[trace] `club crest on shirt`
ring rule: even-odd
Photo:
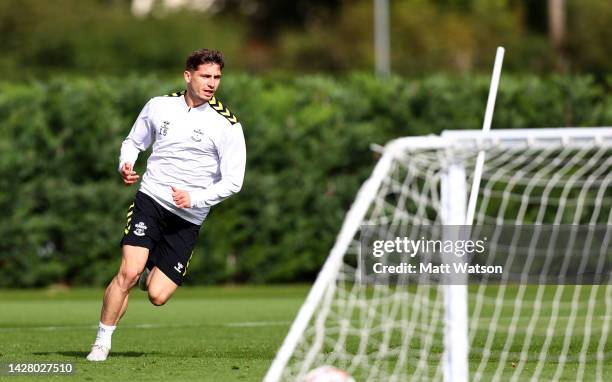
[[[198,128],[193,130],[193,135],[192,133],[191,139],[196,142],[201,142],[203,134],[204,134],[202,130]]]
[[[165,136],[167,135],[170,122],[166,120],[164,120],[161,127],[160,128],[160,135]]]

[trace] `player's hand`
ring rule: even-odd
[[[177,189],[176,187],[172,186],[172,196],[175,203],[179,208],[190,208],[191,206],[190,194],[186,191]]]
[[[139,178],[139,176],[133,169],[133,164],[129,163],[125,163],[122,168],[120,172],[125,185],[129,185],[128,186],[137,182]]]

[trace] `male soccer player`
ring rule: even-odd
[[[246,150],[241,125],[233,114],[215,96],[221,77],[224,62],[223,55],[217,51],[203,49],[194,52],[187,58],[184,74],[187,90],[167,96],[153,98],[145,105],[121,147],[119,171],[126,186],[136,183],[139,177],[133,168],[139,153],[154,144],[139,190],[136,194],[134,203],[129,207],[122,245],[122,261],[118,272],[107,287],[103,301],[98,332],[95,342],[87,359],[91,361],[105,361],[111,348],[111,336],[118,322],[127,309],[129,291],[140,278],[141,287],[147,291],[152,304],[159,306],[168,301],[185,276],[200,227],[211,207],[241,189],[245,170]]]

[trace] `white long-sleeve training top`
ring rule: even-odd
[[[119,171],[125,163],[135,163],[140,152],[153,146],[139,190],[151,197],[164,208],[190,222],[200,225],[206,217],[211,207],[237,192],[241,189],[245,172],[246,154],[246,147],[241,125],[236,118],[215,96],[207,103],[195,108],[189,108],[184,97],[184,91],[167,96],[151,98],[145,105],[121,147]],[[191,208],[178,208],[172,200],[172,186],[190,192]]]

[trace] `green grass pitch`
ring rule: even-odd
[[[37,291],[0,291],[0,362],[31,362],[56,361],[75,363],[75,374],[71,376],[3,376],[0,380],[13,381],[71,380],[80,381],[261,381],[308,291],[308,286],[274,286],[256,287],[234,287],[180,288],[166,306],[156,307],[148,302],[145,293],[137,289],[131,291],[129,308],[113,337],[113,347],[108,362],[90,363],[85,358],[95,338],[103,290]]]
[[[307,293],[310,286],[239,286],[227,287],[180,288],[167,305],[158,308],[149,303],[144,292],[132,290],[129,310],[114,335],[112,351],[108,362],[96,363],[87,362],[85,358],[94,339],[103,290],[78,290],[0,291],[0,362],[74,362],[76,373],[72,376],[43,377],[37,376],[0,376],[0,381],[51,380],[98,381],[261,381]],[[549,326],[554,287],[548,287],[541,297],[542,309],[540,318],[533,322],[528,359],[519,380],[528,380],[537,363],[538,354],[547,338],[547,330],[554,329],[554,334],[548,337],[550,342],[540,380],[551,380],[558,365],[558,356],[564,346],[567,323],[573,321],[566,362],[559,381],[575,381],[582,353],[584,365],[582,380],[596,380],[596,357],[599,340],[605,336],[604,322],[609,313],[606,287],[598,288],[594,295],[590,286],[579,288],[566,286],[559,302],[554,326]],[[476,333],[470,354],[470,374],[474,375],[481,359],[486,343],[495,306],[500,308],[490,347],[490,361],[483,371],[483,380],[491,380],[500,366],[504,381],[513,375],[526,337],[532,303],[538,290],[530,285],[522,296],[523,308],[514,323],[516,330],[510,331],[516,312],[517,286],[508,286],[503,304],[494,304],[497,288],[488,288],[483,297],[489,302],[482,309],[475,327]],[[433,323],[435,334],[428,352],[429,364],[424,378],[432,377],[443,352],[443,321],[441,317]],[[604,380],[612,380],[612,341],[606,341],[601,375]],[[358,337],[347,339],[347,351],[357,351]],[[417,333],[409,345],[415,352],[423,346]],[[475,304],[476,286],[470,286],[470,314]],[[369,342],[373,347],[370,351],[376,353],[377,333],[371,333]],[[596,302],[590,319],[586,320],[590,298]],[[412,357],[407,369],[407,375],[412,375],[417,357]],[[586,334],[591,338],[587,348],[583,349]],[[500,365],[499,358],[504,352],[508,358]],[[390,336],[400,342],[402,333]],[[391,340],[391,346],[401,345]],[[360,372],[354,376],[360,381]],[[574,304],[575,318],[571,313]]]

